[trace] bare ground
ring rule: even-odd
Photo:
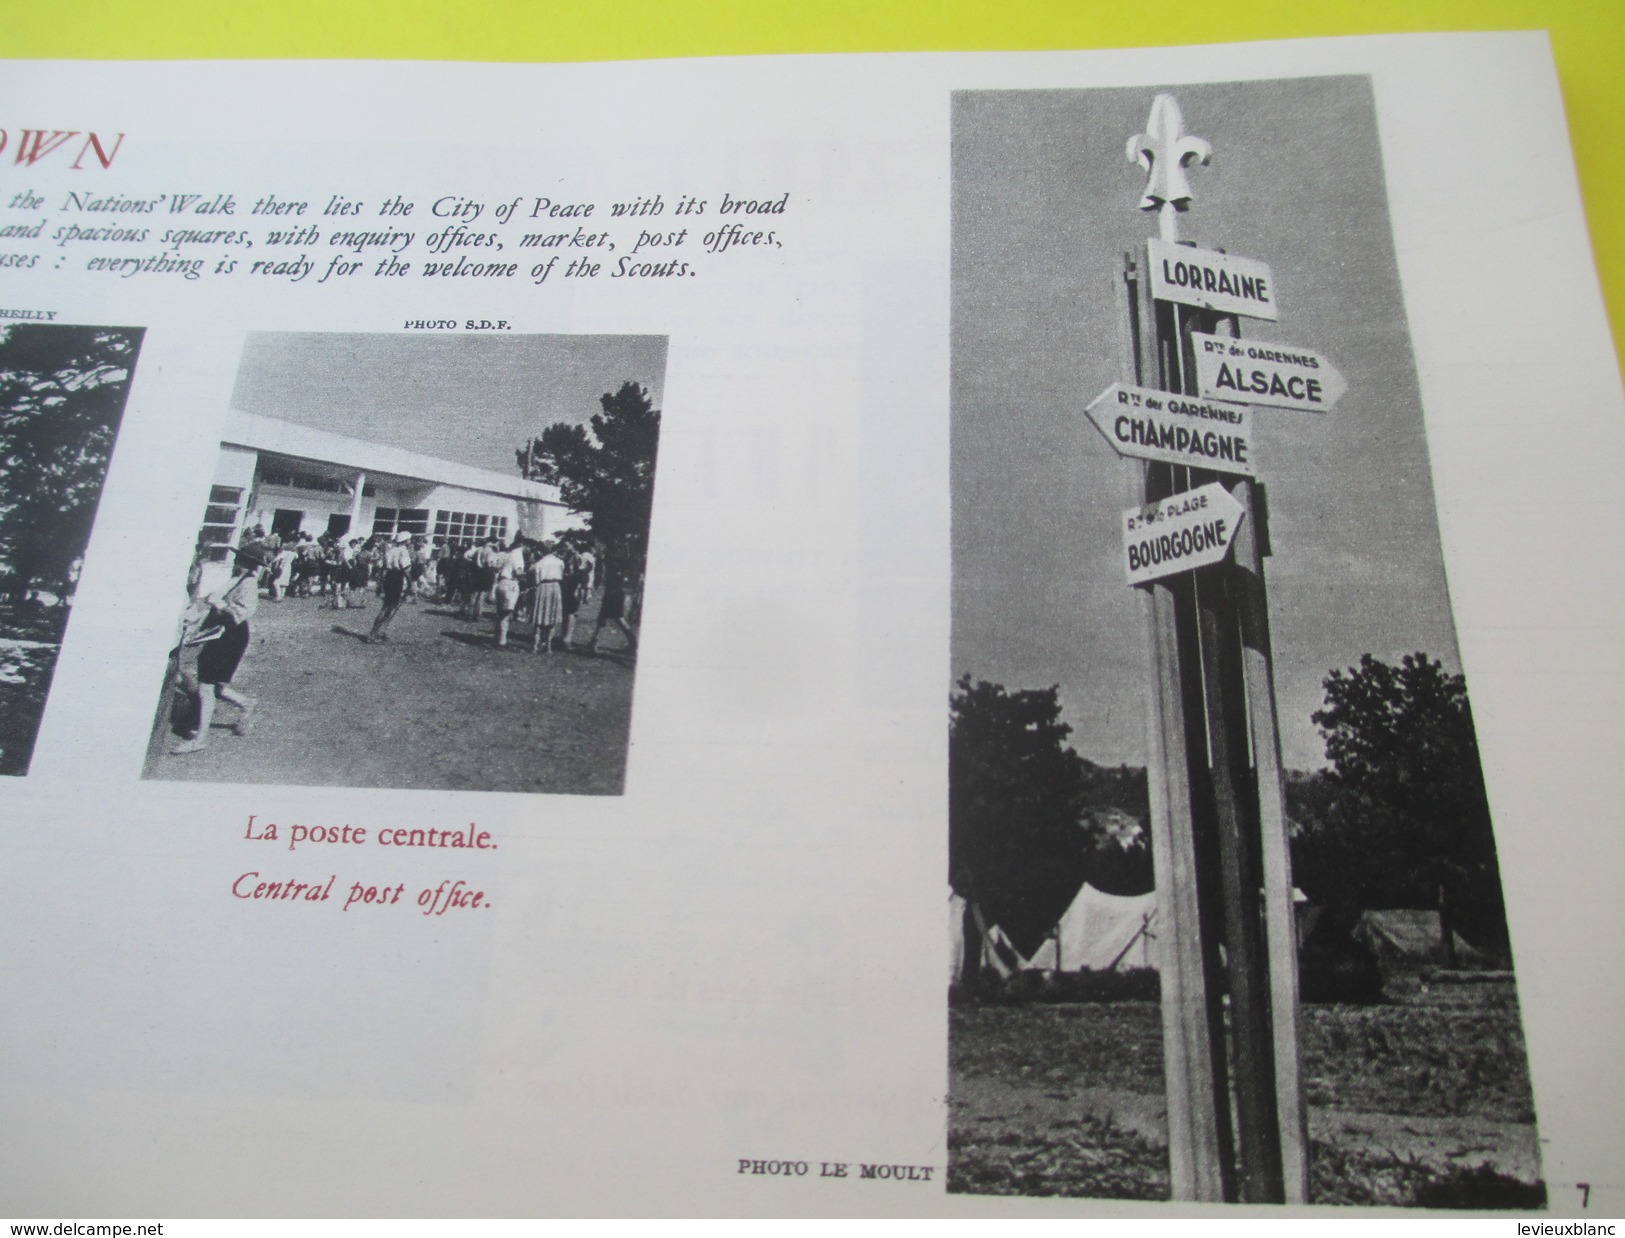
[[[224,703],[217,709],[208,745],[202,752],[172,756],[168,690],[163,691],[147,756],[146,777],[195,781],[580,794],[620,794],[623,788],[634,670],[618,634],[604,633],[605,652],[595,658],[580,652],[530,653],[529,630],[516,624],[507,649],[496,647],[493,622],[462,620],[448,604],[420,599],[402,606],[388,631],[388,644],[365,643],[380,600],[369,595],[366,610],[337,610],[317,598],[263,599],[250,627],[252,641],[232,686],[258,701],[250,736],[238,737],[230,728],[238,712]],[[575,633],[578,643],[591,638],[593,608]]]

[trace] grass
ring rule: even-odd
[[[1000,1118],[968,1101],[952,1107],[948,1189],[963,1192],[1155,1199],[1168,1197],[1167,1148],[1104,1117],[1066,1111],[1071,1097],[1088,1088],[1160,1096],[1163,1088],[1160,1009],[1154,1002],[1121,1002],[1116,1004],[957,1006],[950,1011],[951,1094],[963,1098],[990,1085],[998,1095],[1047,1098],[1050,1107],[1013,1108]],[[1377,1007],[1321,1005],[1303,1007],[1303,1073],[1309,1104],[1365,1113],[1433,1118],[1477,1118],[1528,1124],[1534,1117],[1514,987],[1509,983],[1454,984],[1414,980],[1395,989],[1400,1001]],[[1316,1140],[1311,1145],[1311,1201],[1322,1203],[1441,1208],[1540,1208],[1545,1200],[1544,1186],[1511,1178],[1488,1165],[1443,1165],[1389,1151],[1341,1147]]]
[[[184,756],[170,755],[169,692],[164,689],[149,746],[146,777],[199,781],[613,795],[622,791],[628,746],[634,666],[623,653],[589,657],[578,652],[530,653],[528,627],[518,627],[506,648],[496,648],[493,621],[463,620],[449,604],[427,599],[401,607],[383,645],[364,642],[381,603],[370,595],[365,609],[331,610],[317,598],[263,599],[250,625],[251,643],[232,686],[259,701],[252,736],[237,738],[227,730],[237,715],[229,705],[218,709],[207,750]],[[620,637],[605,634],[605,649],[620,649]],[[161,687],[163,667],[153,667],[153,688]],[[590,622],[576,636],[580,643],[591,638]]]
[[[954,1193],[1046,1195],[1128,1199],[1166,1199],[1169,1191],[1167,1150],[1115,1125],[1109,1118],[1085,1116],[1060,1122],[1042,1133],[1001,1130],[995,1133],[954,1130],[950,1132],[947,1189]]]
[[[1544,1183],[1524,1183],[1500,1173],[1486,1165],[1444,1169],[1412,1157],[1363,1153],[1312,1141],[1310,1151],[1310,1201],[1319,1204],[1486,1210],[1530,1210],[1544,1208],[1547,1201]]]
[[[1053,1082],[1087,1081],[1088,1086],[1158,1094],[1163,1091],[1161,1017],[1158,1005],[1147,1002],[1126,1002],[1107,1005],[1035,1005],[1023,1007],[965,1007],[952,1010],[950,1018],[950,1067],[953,1077],[988,1077],[1013,1085]]]
[[[1357,1111],[1443,1117],[1476,1116],[1526,1123],[1534,1120],[1525,1049],[1512,985],[1471,985],[1469,1005],[1460,990],[1441,987],[1437,1004],[1424,992],[1402,1005],[1367,1007],[1312,1005],[1303,1006],[1303,1077],[1308,1103]],[[1160,1094],[1163,1089],[1160,1009],[1148,1001],[1109,1004],[957,1007],[950,1014],[950,1065],[955,1075],[983,1076],[1018,1085],[1041,1079],[1065,1079],[1089,1086]]]
[[[987,1135],[961,1130],[950,1131],[947,1190],[961,1193],[1150,1200],[1166,1200],[1170,1194],[1167,1149],[1116,1126],[1109,1118],[1085,1117],[1061,1122],[1043,1133],[1003,1131]],[[1442,1168],[1414,1158],[1358,1152],[1314,1141],[1310,1150],[1310,1203],[1330,1205],[1481,1210],[1537,1210],[1547,1204],[1544,1184],[1520,1182],[1483,1165],[1465,1169]]]
[[[1417,1006],[1364,1007],[1304,1006],[1303,1075],[1308,1103],[1356,1110],[1440,1117],[1473,1115],[1517,1122],[1532,1122],[1534,1118],[1524,1043],[1515,1006],[1500,1005],[1498,1000],[1477,1008]]]

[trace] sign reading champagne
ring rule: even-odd
[[[1218,481],[1123,512],[1125,566],[1129,585],[1137,585],[1224,560],[1244,514],[1242,505]]]
[[[1241,405],[1192,397],[1115,382],[1086,408],[1087,416],[1120,456],[1159,461],[1251,476],[1256,475],[1251,434],[1252,409]]]
[[[1152,297],[1221,312],[1275,321],[1278,317],[1272,272],[1266,263],[1207,249],[1167,243],[1154,237],[1147,240]]]

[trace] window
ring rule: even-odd
[[[229,559],[240,521],[242,500],[244,492],[242,488],[214,486],[211,490],[198,541],[198,548],[203,561],[215,563],[225,562]]]
[[[429,509],[401,509],[380,507],[375,510],[372,532],[392,537],[401,533],[416,535],[428,533]]]
[[[508,517],[440,510],[435,513],[434,539],[437,544],[446,543],[463,546],[482,541],[493,535],[507,542]]]
[[[286,542],[296,539],[302,528],[304,514],[303,510],[276,509],[273,514],[271,533]]]
[[[353,483],[341,478],[328,478],[301,472],[262,461],[258,471],[259,484],[311,492],[338,494],[348,496],[353,496]],[[363,497],[375,497],[376,488],[369,483],[363,487]]]

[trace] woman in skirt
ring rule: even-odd
[[[552,653],[552,632],[563,619],[562,589],[565,565],[552,543],[544,543],[542,556],[535,561],[529,569],[531,581],[535,589],[534,624],[532,653],[545,649],[548,653]]]

